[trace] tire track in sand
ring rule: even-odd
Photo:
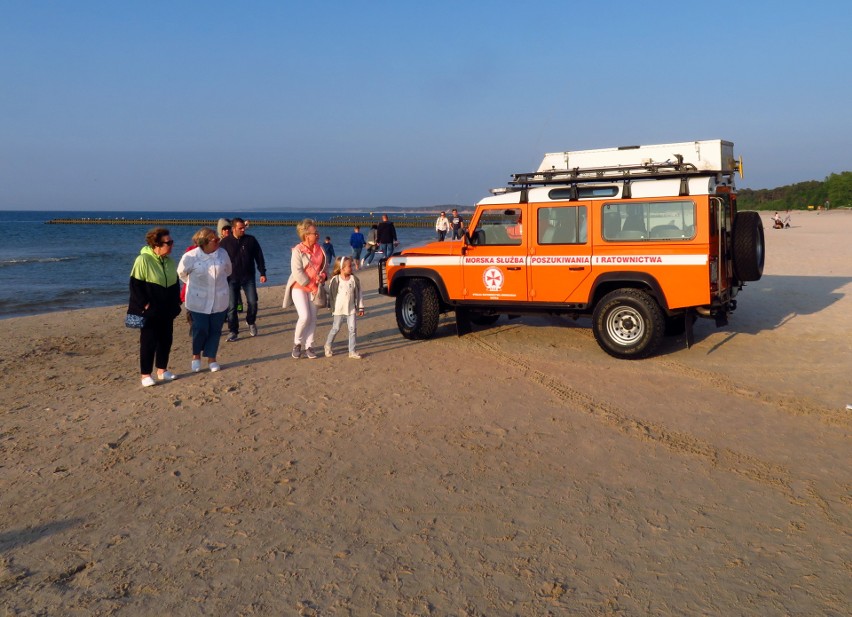
[[[677,454],[694,456],[707,462],[714,468],[735,474],[778,491],[793,503],[801,505],[805,503],[818,511],[830,521],[839,525],[837,518],[825,507],[826,501],[820,494],[814,494],[815,487],[809,485],[805,495],[794,490],[795,479],[786,467],[770,463],[753,456],[727,448],[720,448],[693,435],[669,430],[662,425],[632,417],[616,406],[596,399],[535,368],[525,361],[503,351],[477,334],[472,332],[459,341],[471,343],[480,350],[496,358],[503,364],[519,369],[527,378],[548,390],[564,403],[569,403],[596,419],[634,438],[662,445]],[[740,391],[731,385],[731,392],[736,395]]]
[[[836,426],[852,426],[852,417],[848,413],[844,413],[816,405],[809,399],[786,394],[782,397],[734,383],[724,374],[697,369],[669,360],[659,360],[658,365],[665,368],[668,374],[678,374],[695,380],[722,393],[772,406],[776,409],[793,416],[812,416],[829,425]]]

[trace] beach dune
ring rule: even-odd
[[[704,615],[850,614],[852,471],[849,466],[852,347],[852,212],[796,213],[791,230],[768,229],[765,276],[746,287],[728,327],[699,320],[692,350],[679,338],[667,339],[659,355],[637,362],[615,360],[597,348],[588,321],[545,316],[506,321],[458,338],[452,315],[443,316],[436,339],[416,342],[403,339],[396,329],[393,301],[375,294],[375,269],[362,272],[362,284],[370,293],[358,333],[361,362],[345,356],[294,361],[290,356],[295,312],[281,310],[282,286],[261,288],[260,336],[221,346],[219,373],[189,374],[190,350],[184,317],[177,318],[171,366],[180,379],[143,390],[138,380],[138,334],[123,327],[124,306],[0,320],[0,603],[6,614],[87,615]],[[328,334],[330,315],[321,317],[317,340]]]

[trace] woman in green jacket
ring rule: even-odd
[[[130,277],[130,297],[128,313],[145,316],[145,321],[140,334],[140,364],[142,385],[146,387],[156,385],[152,375],[153,366],[157,366],[157,379],[162,380],[173,380],[177,376],[167,369],[173,338],[173,323],[180,311],[180,295],[176,263],[170,256],[173,244],[169,230],[164,228],[154,228],[146,234],[146,243],[135,260]]]

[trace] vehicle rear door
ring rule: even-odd
[[[584,302],[585,298],[572,300],[572,294],[591,273],[591,248],[589,238],[587,205],[582,202],[559,203],[550,202],[545,204],[530,204],[530,209],[535,221],[535,232],[530,239],[529,275],[530,279],[529,292],[530,300],[538,302]]]

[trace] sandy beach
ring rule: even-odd
[[[189,374],[190,348],[183,315],[178,318],[171,366],[179,380],[143,390],[138,379],[138,334],[123,327],[124,306],[0,320],[0,615],[849,615],[852,604],[852,468],[850,460],[852,329],[852,212],[794,213],[792,229],[773,230],[764,214],[767,254],[764,277],[744,290],[728,327],[699,320],[692,350],[681,337],[667,339],[659,355],[636,362],[615,360],[596,346],[587,318],[525,317],[456,337],[453,314],[444,316],[433,341],[407,342],[397,331],[392,300],[375,294],[376,269],[362,272],[368,313],[359,323],[360,362],[346,357],[343,331],[333,358],[291,359],[294,312],[281,310],[283,286],[262,287],[258,337],[221,345],[219,373]],[[332,320],[324,313],[316,336],[324,340]]]

